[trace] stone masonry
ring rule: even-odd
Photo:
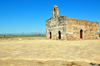
[[[99,39],[99,24],[100,23],[91,21],[80,19],[69,18],[65,16],[59,16],[59,13],[58,8],[55,4],[52,10],[52,17],[47,20],[46,21],[46,38],[49,39],[59,39],[64,40],[62,39],[67,40],[77,40],[84,39],[82,40],[89,39]]]

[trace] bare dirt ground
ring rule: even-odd
[[[57,40],[48,40],[45,38],[36,37],[34,38],[21,38],[5,39],[0,39],[0,66],[100,66],[100,39],[98,40],[83,40],[73,41]]]

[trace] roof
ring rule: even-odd
[[[79,20],[84,21],[94,22],[95,21],[91,21],[83,19],[71,18],[67,17],[67,19],[75,20]],[[97,21],[97,23],[98,23],[98,22]]]

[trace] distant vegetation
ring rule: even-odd
[[[42,35],[41,34],[37,35],[0,35],[0,38],[18,38],[31,37],[46,37],[46,35]],[[100,38],[100,33],[99,36]]]
[[[99,36],[100,38],[100,33]]]
[[[37,35],[0,35],[0,38],[18,38],[31,37],[46,37],[46,35],[42,35],[41,34]]]

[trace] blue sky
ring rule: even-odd
[[[92,21],[99,22],[99,34],[100,32],[100,0],[0,0],[0,34],[13,34],[17,33],[15,34],[30,33],[34,32],[37,33],[46,33],[46,20],[50,18],[51,16],[52,18],[52,9],[55,4],[59,7],[59,15],[64,16],[66,16],[72,18],[84,19]]]

